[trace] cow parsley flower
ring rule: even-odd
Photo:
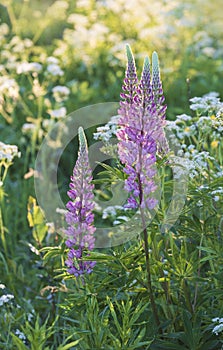
[[[86,273],[91,273],[96,262],[82,260],[83,254],[84,252],[92,250],[94,246],[95,239],[93,235],[96,229],[93,225],[94,215],[92,211],[94,207],[93,197],[94,199],[93,191],[94,185],[91,183],[92,179],[92,174],[89,163],[87,143],[83,128],[79,128],[78,132],[79,136],[79,149],[78,158],[71,177],[70,190],[68,191],[68,195],[71,200],[66,205],[68,211],[65,216],[68,227],[66,231],[68,238],[66,244],[69,249],[67,261],[65,262],[68,268],[68,273],[72,274],[77,277]]]

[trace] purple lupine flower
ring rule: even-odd
[[[156,153],[158,149],[164,145],[165,136],[163,130],[165,123],[162,106],[160,104],[164,102],[161,96],[161,89],[162,87],[159,72],[159,67],[157,57],[153,55],[153,79],[151,84],[150,71],[150,63],[148,57],[145,58],[141,79],[139,83],[137,77],[135,77],[136,71],[134,64],[134,58],[128,45],[127,47],[127,67],[124,82],[124,86],[131,87],[131,94],[126,95],[121,94],[121,98],[125,98],[125,102],[121,101],[119,112],[120,117],[119,122],[119,129],[117,133],[117,137],[119,141],[118,150],[120,160],[125,166],[124,170],[127,175],[125,183],[125,190],[131,193],[128,201],[127,206],[131,208],[136,208],[139,206],[142,208],[153,209],[157,203],[156,199],[152,195],[156,189],[155,179],[156,171],[154,167],[156,160]],[[134,80],[135,87],[132,85]],[[130,72],[134,72],[133,76]]]
[[[157,202],[151,195],[156,191],[156,186],[154,178],[156,174],[154,166],[156,162],[156,156],[157,146],[156,139],[158,139],[162,130],[160,121],[156,113],[152,114],[140,107],[136,106],[132,106],[128,112],[128,115],[121,115],[120,120],[121,128],[117,133],[117,137],[119,141],[118,150],[120,160],[125,166],[124,171],[128,176],[125,182],[125,190],[131,193],[126,207],[133,208],[140,206],[143,208],[152,209],[156,206]],[[126,116],[129,124],[125,125]]]
[[[68,191],[68,195],[71,200],[66,205],[68,211],[66,215],[66,221],[68,225],[66,232],[68,239],[65,244],[69,249],[67,260],[65,262],[68,268],[67,271],[77,277],[86,273],[91,273],[95,263],[91,261],[82,261],[83,252],[93,250],[95,239],[93,235],[96,229],[93,225],[94,216],[92,212],[94,205],[93,199],[94,197],[93,193],[94,185],[91,183],[92,179],[92,174],[89,163],[88,154],[87,141],[82,127],[80,127],[78,131],[79,139],[79,149],[78,158],[71,177],[70,190]]]

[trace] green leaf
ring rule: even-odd
[[[77,340],[63,346],[64,345],[60,345],[57,349],[58,350],[66,350],[71,348],[72,347],[78,345],[76,344],[80,344],[78,343],[83,339],[81,338]]]
[[[93,261],[91,260],[98,261],[102,261],[100,262],[104,261],[106,262],[107,261],[113,261],[117,259],[113,256],[102,253],[94,252],[90,252],[89,256],[86,256],[82,258],[82,260],[87,261]]]
[[[27,211],[28,209],[27,217],[30,227],[32,227],[32,233],[35,240],[40,244],[41,244],[48,230],[46,225],[45,222],[44,216],[41,209],[36,203],[36,199],[31,196],[30,196],[28,200]]]
[[[28,347],[26,347],[22,340],[13,333],[11,331],[12,341],[14,345],[15,345],[17,350],[28,350]]]

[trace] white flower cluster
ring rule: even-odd
[[[2,305],[7,303],[11,301],[13,298],[14,300],[14,295],[10,294],[5,294],[4,296],[3,294],[0,298],[0,306],[2,306]]]
[[[24,123],[22,127],[22,131],[24,134],[28,134],[33,132],[37,127],[37,125],[33,123]]]
[[[123,210],[123,207],[121,206],[115,205],[117,206],[109,206],[103,210],[102,219],[107,219],[109,217],[115,217],[117,214],[117,210]]]
[[[47,61],[47,72],[53,76],[63,76],[64,74],[64,72],[60,67],[58,63],[59,63],[59,60],[56,58],[52,56],[51,56],[49,57],[48,57],[46,61]]]
[[[22,154],[18,151],[18,147],[15,145],[4,144],[4,143],[0,141],[0,162],[3,161],[7,162],[11,162],[15,156],[20,157],[21,155]]]
[[[194,145],[190,145],[188,146],[184,144],[182,145],[181,146],[181,150],[178,151],[178,156],[184,157],[183,159],[185,163],[184,165],[186,165],[187,163],[190,178],[193,178],[201,173],[203,173],[203,171],[207,170],[208,166],[208,161],[214,161],[214,157],[211,156],[209,152],[205,151],[200,152],[196,150]]]
[[[180,115],[176,116],[176,120],[174,121],[167,121],[166,126],[166,130],[170,132],[169,138],[170,137],[172,143],[176,145],[180,145],[179,144],[174,138],[175,134],[177,137],[177,139],[182,140],[186,137],[190,137],[195,135],[197,131],[195,123],[188,126],[186,123],[186,121],[191,121],[192,119],[193,118],[184,114],[182,115]],[[175,133],[173,134],[172,132],[174,131]]]
[[[211,192],[211,195],[214,196],[213,198],[215,202],[218,202],[219,201],[221,196],[223,196],[223,187],[219,186],[221,187],[219,187],[215,190]]]
[[[223,331],[223,318],[215,317],[217,318],[212,319],[212,322],[217,323],[219,324],[217,325],[213,328],[212,333],[215,333],[217,335],[221,332]]]
[[[41,71],[42,69],[42,64],[35,62],[28,62],[24,61],[26,62],[20,62],[17,66],[17,74],[28,73],[33,72],[37,72],[37,73]]]
[[[189,100],[192,102],[190,106],[191,110],[193,110],[202,113],[208,112],[212,112],[213,110],[217,110],[217,111],[222,108],[223,108],[223,103],[221,102],[220,101],[219,94],[216,92],[211,92],[207,94],[206,94],[201,97],[195,97]]]
[[[66,86],[57,85],[59,86],[55,86],[52,90],[54,99],[55,99],[57,103],[58,101],[59,103],[67,99],[70,93],[69,87],[68,89]]]
[[[130,219],[127,216],[119,214],[117,213],[121,211],[121,212],[129,210],[128,208],[125,208],[121,206],[117,205],[115,206],[109,206],[103,210],[102,215],[102,219],[106,219],[109,218],[113,220],[113,225],[118,225],[124,222],[126,222]]]
[[[97,132],[95,133],[94,134],[94,139],[96,140],[100,140],[106,142],[108,142],[112,137],[116,135],[118,128],[118,124],[117,126],[120,116],[118,115],[114,116],[112,116],[109,122],[103,126],[97,128]]]
[[[61,108],[53,110],[50,110],[49,113],[51,117],[57,119],[64,118],[66,115],[67,111],[65,107],[61,107]]]
[[[192,103],[192,110],[196,110],[197,114],[195,117],[185,114],[177,115],[175,121],[167,121],[166,128],[168,139],[172,149],[175,148],[175,154],[183,159],[190,172],[189,175],[192,178],[201,174],[206,174],[210,167],[209,168],[210,163],[215,166],[215,171],[213,171],[213,177],[220,177],[222,173],[221,168],[219,172],[220,164],[216,167],[216,150],[218,153],[221,142],[223,131],[223,103],[220,101],[219,94],[215,92],[212,92],[201,97],[195,97],[190,100]],[[203,146],[203,150],[199,151],[201,143]],[[218,196],[215,196],[214,200],[217,201],[219,200]]]
[[[1,95],[6,97],[11,98],[15,100],[18,98],[19,94],[19,87],[17,83],[14,78],[9,78],[9,77],[5,75],[0,77],[0,98],[1,100]]]
[[[26,339],[26,338],[25,334],[18,329],[15,330],[15,336],[16,334],[19,338],[20,339],[23,341],[27,340]]]

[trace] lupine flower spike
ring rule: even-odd
[[[154,100],[154,93],[151,87],[158,88],[160,81],[157,77],[152,86],[150,80],[150,65],[148,57],[145,60],[143,70],[140,82],[138,83],[134,61],[130,48],[127,45],[127,67],[124,82],[124,88],[128,86],[128,94],[121,94],[121,98],[125,100],[120,102],[119,116],[120,114],[119,125],[120,129],[117,133],[117,137],[119,141],[118,148],[119,156],[121,161],[125,166],[124,170],[128,177],[125,183],[125,190],[131,194],[128,200],[127,207],[134,208],[141,206],[141,208],[154,209],[157,203],[156,199],[154,198],[153,193],[156,189],[154,178],[156,173],[154,166],[156,159],[156,153],[159,142],[163,142],[163,128],[165,121],[159,116],[158,109]],[[158,73],[156,72],[156,78]]]
[[[91,261],[82,261],[83,253],[92,250],[94,246],[95,239],[93,235],[96,229],[93,225],[94,216],[92,212],[94,205],[93,199],[94,197],[93,193],[94,185],[91,183],[92,179],[92,172],[89,165],[87,141],[82,127],[80,127],[78,131],[79,139],[79,149],[78,158],[71,177],[70,190],[68,191],[68,195],[71,200],[66,205],[68,211],[66,215],[66,221],[68,225],[66,232],[68,239],[66,242],[67,247],[69,248],[68,257],[65,263],[66,263],[69,273],[74,275],[77,277],[86,273],[91,273],[95,263]]]
[[[157,158],[157,151],[160,149],[165,151],[168,149],[163,128],[165,124],[165,114],[166,108],[163,104],[164,100],[159,70],[158,57],[156,53],[153,53],[152,62],[152,83],[150,76],[150,63],[148,57],[145,58],[143,69],[140,81],[138,84],[133,56],[129,46],[127,46],[127,67],[124,82],[123,90],[128,92],[120,95],[125,100],[120,102],[119,116],[119,128],[117,132],[119,157],[121,162],[124,166],[124,171],[127,175],[125,182],[125,190],[130,194],[126,207],[139,209],[144,237],[144,247],[146,260],[147,280],[147,286],[154,317],[159,328],[160,323],[153,293],[151,277],[148,238],[146,223],[146,211],[154,209],[158,202],[154,193],[157,187],[155,181],[156,170],[155,165]]]

